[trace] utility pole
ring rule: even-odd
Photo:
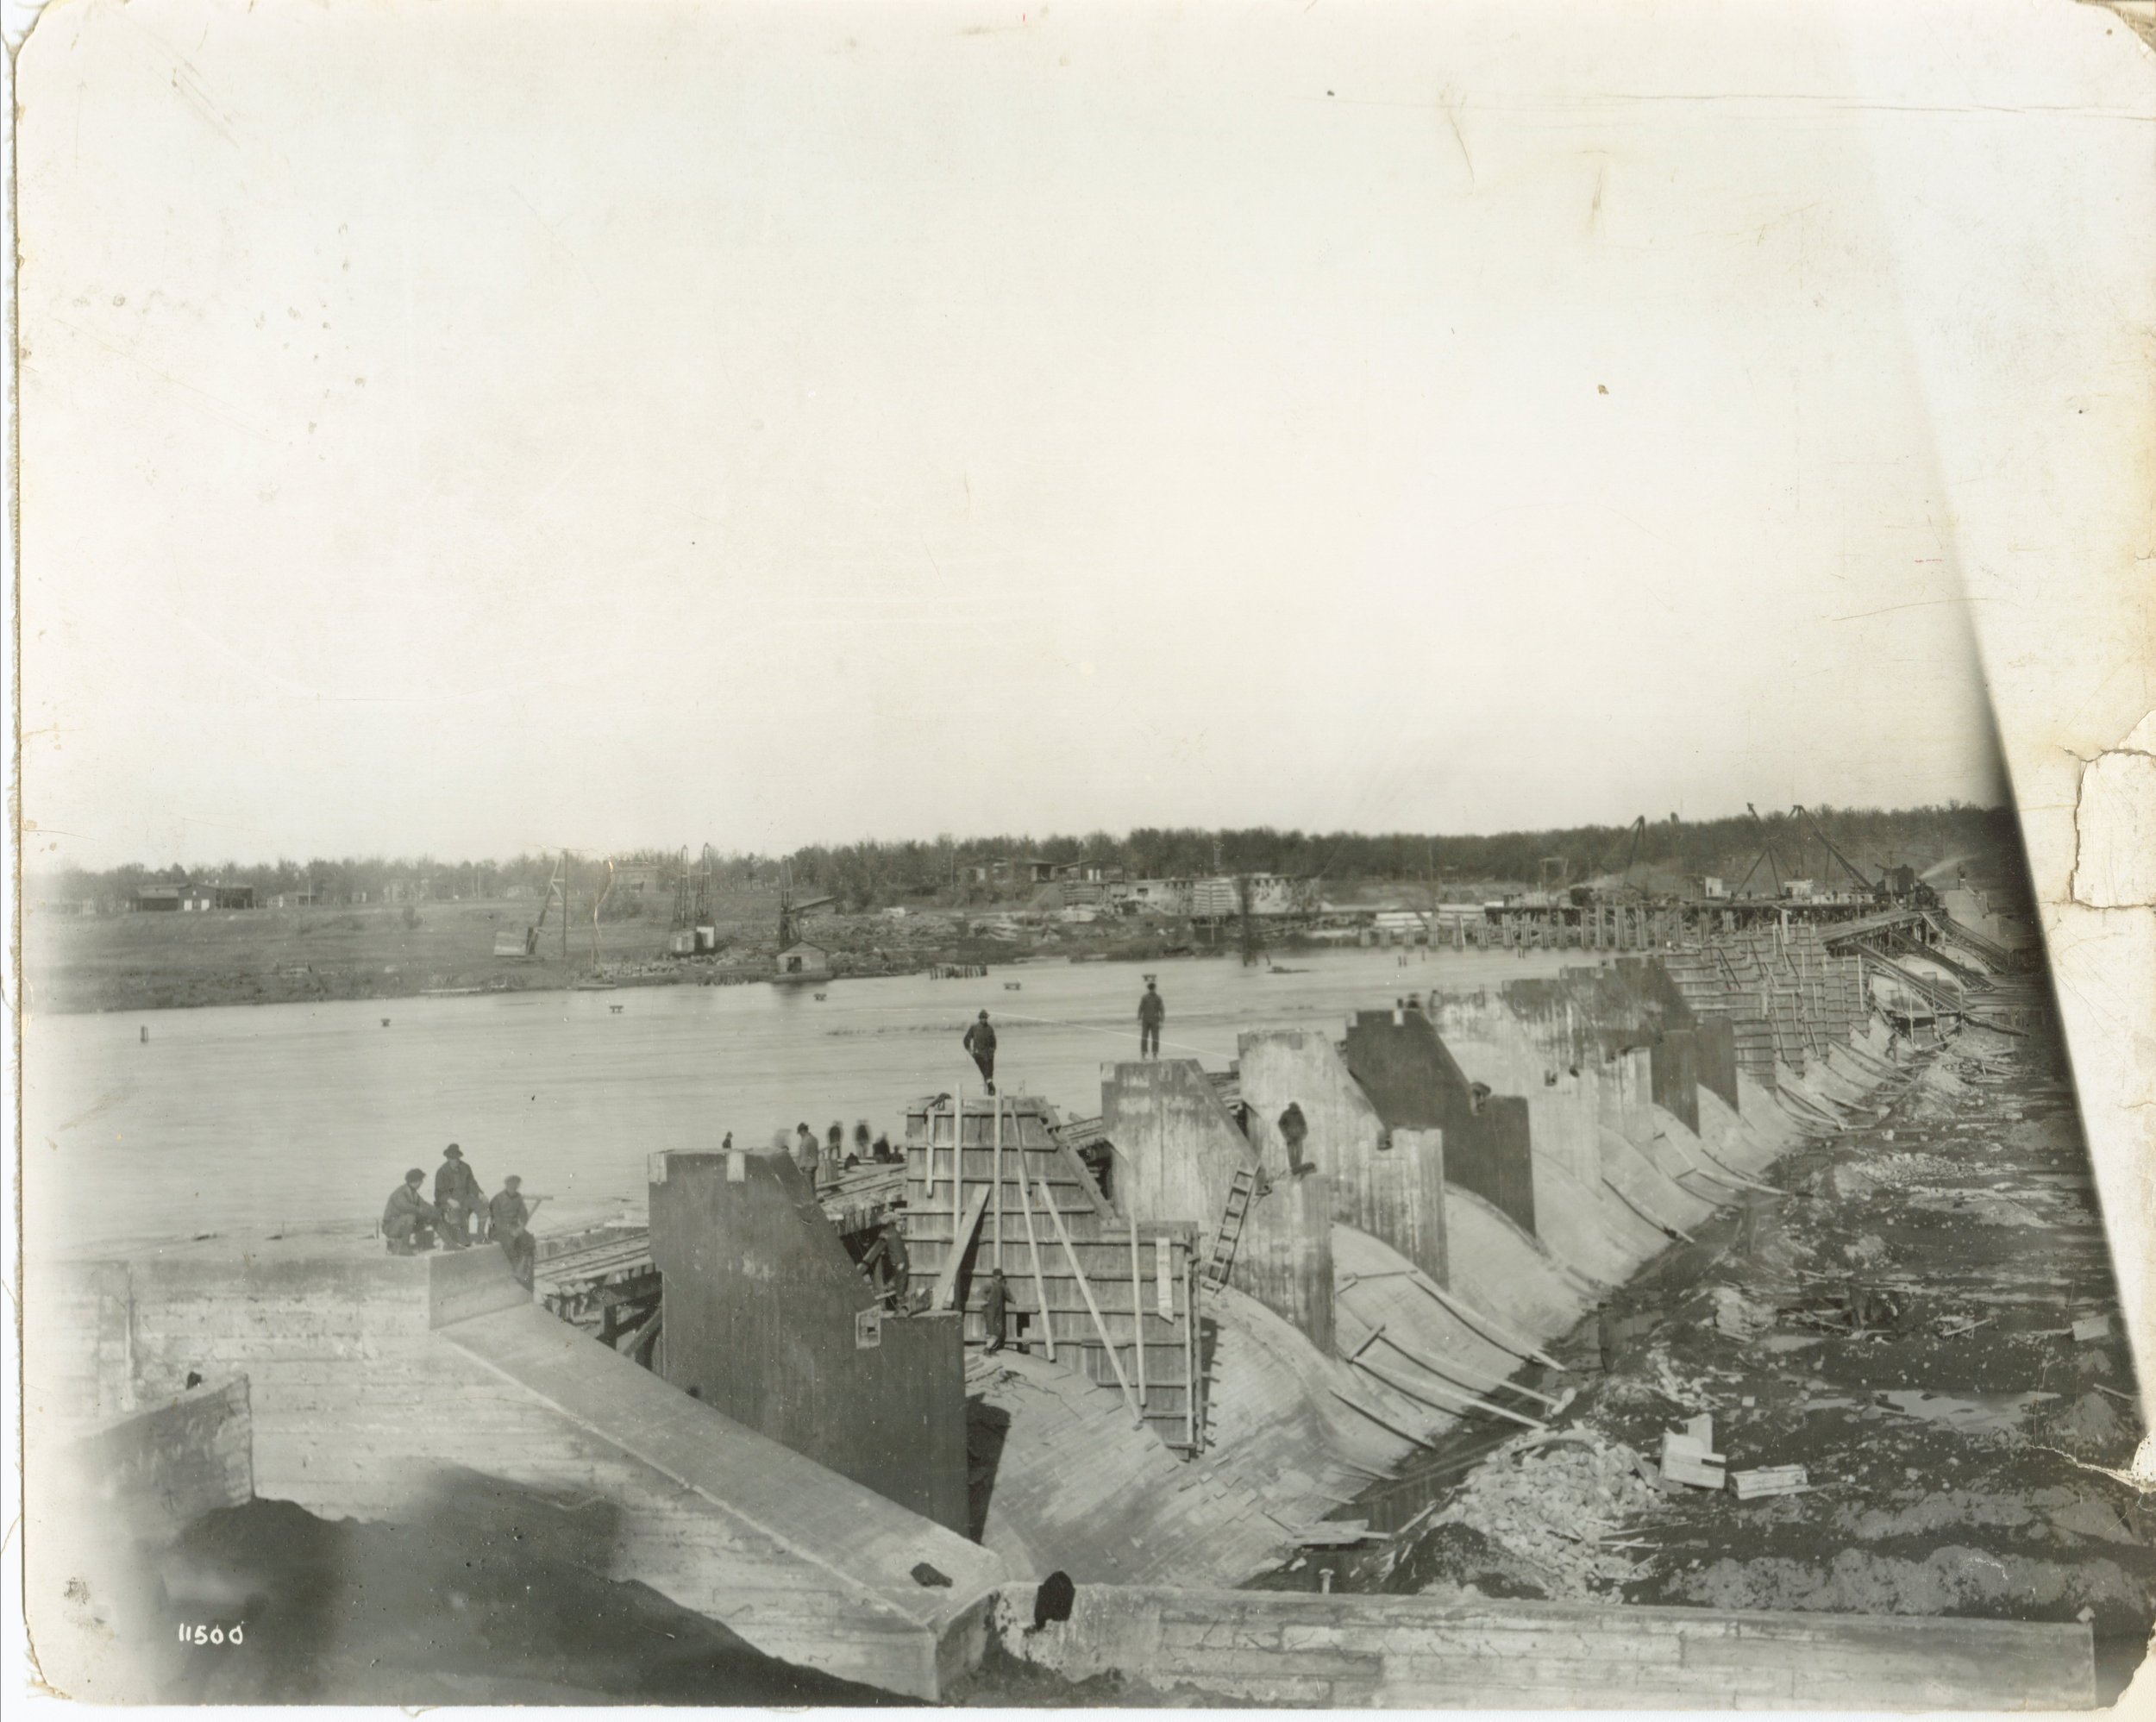
[[[566,969],[569,961],[570,878],[570,853],[565,848],[561,859],[561,892],[562,896],[560,943],[561,962]]]

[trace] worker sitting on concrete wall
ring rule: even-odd
[[[1165,1014],[1164,1001],[1157,992],[1156,982],[1149,977],[1138,1009],[1141,1032],[1141,1058],[1157,1058],[1159,1053],[1160,1034]]]
[[[993,1077],[997,1038],[995,1031],[989,1021],[989,1014],[984,1008],[979,1013],[976,1022],[968,1027],[962,1039],[962,1046],[973,1057],[986,1083],[987,1091],[991,1096],[996,1093]]]
[[[444,1241],[452,1249],[463,1249],[470,1244],[473,1218],[483,1212],[486,1196],[473,1169],[464,1162],[460,1146],[453,1142],[445,1150],[445,1157],[435,1177],[435,1205],[440,1213]]]
[[[503,1189],[489,1203],[490,1233],[505,1254],[518,1282],[529,1287],[533,1284],[536,1262],[536,1242],[528,1227],[536,1202],[523,1197],[519,1175],[511,1174],[505,1178]]]
[[[392,1254],[408,1255],[435,1247],[435,1229],[442,1220],[438,1210],[420,1194],[425,1176],[423,1168],[409,1169],[403,1182],[389,1196],[379,1226]]]

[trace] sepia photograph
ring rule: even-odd
[[[12,1706],[300,1705],[2155,1713],[2156,620],[2156,6],[2148,0],[58,0],[9,10],[13,1251]]]

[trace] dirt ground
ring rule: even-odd
[[[905,1702],[891,1694],[781,1663],[756,1650],[718,1623],[677,1606],[642,1584],[609,1581],[592,1570],[605,1562],[583,1544],[607,1531],[556,1504],[475,1478],[466,1493],[401,1526],[325,1521],[288,1502],[259,1501],[197,1519],[174,1545],[146,1557],[136,1581],[143,1602],[116,1618],[122,1638],[136,1643],[155,1701],[168,1704],[650,1704],[864,1706]],[[181,1644],[180,1626],[216,1625],[221,1639],[238,1623],[241,1643]]]
[[[1607,1372],[1592,1320],[1556,1352],[1578,1394],[1557,1423],[1578,1443],[1512,1442],[1431,1493],[1423,1525],[1379,1555],[1340,1563],[1334,1587],[1798,1610],[2092,1622],[2105,1696],[2116,1694],[2144,1656],[2156,1607],[2156,1498],[2125,1476],[2143,1433],[2107,1252],[2060,1048],[2041,1029],[2022,1039],[1971,1030],[1872,1124],[1809,1146],[1769,1174],[1789,1195],[1751,1194],[1617,1294],[1619,1349]],[[1803,1466],[1808,1491],[1757,1499],[1652,1481],[1663,1433],[1704,1412],[1729,1469]],[[1310,1566],[1281,1580],[1316,1584]]]

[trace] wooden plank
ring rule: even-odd
[[[1050,1362],[1056,1360],[1056,1337],[1033,1217],[1024,1151],[1018,1155],[1018,1180],[1023,1223],[1047,1356]]]
[[[1185,1434],[1187,1449],[1194,1454],[1200,1449],[1197,1404],[1199,1394],[1197,1357],[1197,1271],[1194,1260],[1187,1255],[1185,1266],[1186,1287],[1186,1308],[1189,1318],[1182,1324],[1184,1344],[1185,1393]]]
[[[1808,1487],[1808,1471],[1803,1465],[1762,1468],[1728,1473],[1728,1482],[1733,1493],[1741,1500],[1777,1494],[1805,1491]]]
[[[1078,1262],[1051,1192],[1044,1188],[1042,1193],[1046,1211],[1069,1262],[1087,1307],[1135,1419],[1142,1426],[1144,1420],[1143,1410],[1138,1404],[1115,1354],[1113,1343],[1102,1320],[1089,1284]]]
[[[966,1250],[980,1224],[990,1193],[985,1186],[979,1187],[970,1199],[956,1243],[942,1264],[931,1301],[931,1310],[945,1310],[955,1306],[957,1278],[966,1254]],[[956,1179],[953,1184],[954,1193],[960,1187]]]
[[[1422,1274],[1416,1273],[1410,1281],[1501,1348],[1562,1372],[1564,1366],[1516,1333],[1512,1333],[1491,1318],[1459,1302]]]
[[[1129,1238],[1133,1318],[1133,1349],[1138,1400],[1141,1412],[1145,1408],[1147,1397],[1146,1348],[1144,1338],[1142,1264],[1135,1214],[1133,1211],[1129,1216]]]
[[[1413,1387],[1358,1356],[1347,1360],[1355,1367],[1364,1371],[1395,1391],[1430,1407],[1454,1416],[1463,1411],[1479,1412],[1508,1420],[1539,1432],[1546,1430],[1548,1425],[1535,1419],[1451,1388],[1438,1386]]]

